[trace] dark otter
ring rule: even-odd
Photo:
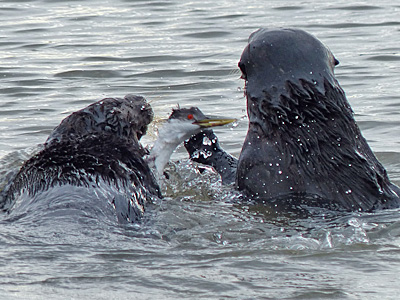
[[[316,38],[302,30],[294,29],[260,29],[252,34],[239,62],[245,84],[249,122],[248,132],[239,159],[236,177],[237,188],[250,198],[279,203],[276,199],[289,198],[301,204],[353,211],[370,211],[376,209],[399,207],[400,188],[390,182],[386,170],[377,159],[360,131],[349,103],[334,75],[334,67],[339,63],[329,49]]]
[[[161,197],[159,186],[143,157],[147,153],[140,144],[139,139],[146,133],[147,125],[153,120],[153,112],[151,107],[143,97],[130,95],[123,98],[110,98],[104,99],[70,115],[61,122],[52,132],[46,142],[43,150],[25,162],[21,169],[5,192],[5,201],[2,209],[8,209],[25,196],[30,199],[39,198],[41,193],[45,193],[50,189],[68,185],[76,187],[87,187],[93,197],[106,194],[110,205],[116,209],[118,220],[123,221],[134,221],[139,219],[143,214],[146,204],[151,201],[153,197]]]
[[[51,133],[44,145],[44,149],[27,161],[5,191],[5,201],[2,206],[5,211],[17,203],[15,211],[22,215],[27,210],[34,210],[35,203],[41,208],[60,204],[63,209],[73,207],[77,210],[95,209],[95,215],[106,212],[112,219],[116,215],[120,222],[134,222],[142,217],[147,203],[152,202],[154,197],[161,197],[158,181],[162,176],[164,167],[169,160],[172,153],[178,145],[193,134],[198,132],[202,129],[232,123],[234,119],[206,116],[196,107],[174,109],[169,118],[161,129],[158,138],[150,152],[142,148],[139,140],[146,133],[148,124],[153,120],[153,110],[143,97],[127,95],[124,99],[114,98],[103,99],[79,111],[73,113],[62,121]]]

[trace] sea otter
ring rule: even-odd
[[[92,209],[96,210],[95,214],[106,214],[112,218],[116,215],[119,222],[134,222],[140,220],[148,204],[161,197],[159,182],[163,176],[163,170],[175,148],[183,141],[204,128],[224,125],[234,121],[233,119],[206,116],[197,107],[173,109],[172,113],[159,132],[158,138],[150,152],[144,149],[138,140],[146,133],[148,124],[153,120],[153,111],[144,97],[129,95],[124,98],[106,98],[72,114],[66,118],[52,131],[44,145],[44,149],[24,163],[19,172],[3,193],[3,209],[11,213],[17,210],[19,214],[35,210],[35,205],[39,205],[39,209],[46,207],[60,206],[64,209],[79,211]]]
[[[260,29],[252,34],[238,64],[245,82],[245,94],[247,98],[248,130],[238,162],[236,174],[236,187],[249,198],[278,204],[284,199],[305,205],[326,207],[332,209],[352,211],[371,211],[377,209],[399,207],[400,189],[390,181],[385,169],[373,153],[355,121],[353,112],[343,90],[334,76],[334,68],[338,61],[327,47],[312,35],[302,30],[280,28],[278,29]]]
[[[153,197],[161,197],[160,188],[152,172],[143,158],[147,151],[139,144],[140,137],[146,133],[147,127],[153,118],[153,110],[144,98],[140,96],[129,95],[124,98],[107,98],[92,104],[85,108],[73,113],[66,118],[52,131],[44,145],[44,149],[24,163],[20,170],[5,191],[3,209],[9,211],[11,207],[23,205],[27,208],[40,200],[44,206],[43,198],[56,198],[67,193],[78,201],[80,195],[88,193],[87,197],[99,198],[95,205],[103,205],[105,201],[116,209],[118,220],[132,222],[141,218],[144,212],[146,203],[151,202]]]

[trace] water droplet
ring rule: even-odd
[[[207,145],[211,146],[212,145],[212,141],[207,137],[205,137],[207,136],[203,137],[203,145]]]

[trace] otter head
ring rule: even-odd
[[[133,95],[128,95],[123,98],[106,98],[90,105],[83,109],[73,113],[63,120],[52,132],[46,142],[46,145],[56,142],[61,142],[69,140],[81,139],[91,135],[105,135],[110,134],[117,138],[127,140],[136,144],[144,134],[146,134],[147,128],[153,118],[153,111],[150,105],[144,97]]]
[[[297,103],[296,100],[290,101],[293,95],[297,93],[307,94],[317,92],[325,95],[326,83],[334,87],[338,86],[334,76],[334,67],[338,62],[328,48],[313,36],[301,30],[295,29],[261,29],[250,35],[249,42],[242,55],[239,64],[245,84],[245,92],[247,96],[248,113],[250,122],[255,122],[261,125],[266,132],[270,130],[268,122],[277,123],[284,121],[295,121],[304,116],[305,103]]]
[[[124,137],[128,137],[135,136],[139,141],[142,136],[146,134],[148,125],[152,122],[154,114],[151,106],[144,97],[135,95],[128,95],[121,99],[117,99],[118,102],[115,108],[111,106],[105,112],[107,125],[111,127],[112,131]]]

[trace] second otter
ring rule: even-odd
[[[264,201],[272,201],[279,206],[279,199],[292,199],[299,204],[327,207],[331,209],[354,211],[369,211],[377,209],[399,207],[400,189],[390,181],[385,169],[375,156],[360,131],[349,103],[334,75],[334,67],[339,63],[329,49],[316,38],[304,31],[296,29],[260,29],[252,34],[239,62],[245,84],[249,122],[248,132],[239,158],[236,175],[236,187],[248,197]]]

